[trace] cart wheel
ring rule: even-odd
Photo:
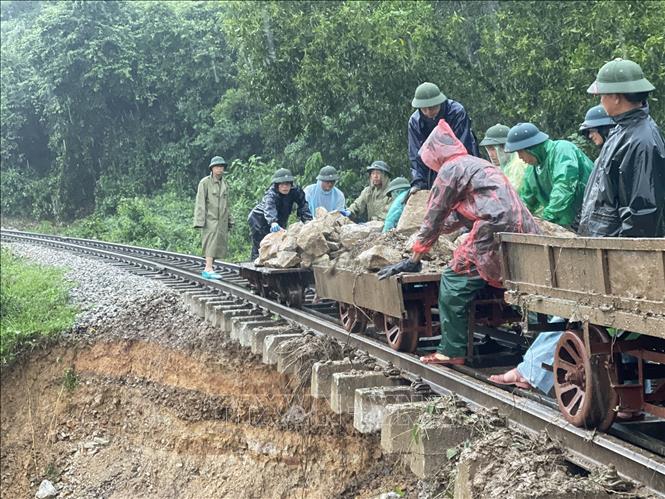
[[[616,365],[612,360],[610,355],[598,355],[590,356],[586,349],[581,331],[565,331],[556,346],[553,370],[555,377],[554,387],[559,407],[566,420],[579,427],[604,431],[611,426],[616,415],[615,408],[618,402],[617,394],[611,385],[612,374],[609,369],[616,369]],[[591,343],[606,343],[611,340],[604,329],[590,324],[589,333]]]
[[[339,306],[340,319],[344,328],[350,333],[357,334],[364,332],[367,325],[367,317],[356,307],[352,305],[341,302],[340,301]]]
[[[422,315],[421,307],[417,304],[406,304],[407,319],[400,319],[386,315],[384,317],[384,328],[389,345],[395,350],[413,353],[417,350],[419,336],[417,327],[421,323]]]

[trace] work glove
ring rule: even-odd
[[[350,217],[351,213],[350,210],[344,209],[343,209],[339,211],[344,217]]]
[[[270,231],[271,233],[275,233],[280,231],[281,230],[282,230],[281,226],[278,223],[274,222],[271,224]]]
[[[389,277],[400,273],[407,272],[420,272],[422,268],[422,265],[420,261],[416,262],[412,261],[409,257],[395,264],[384,267],[377,273],[379,280],[382,280]]]

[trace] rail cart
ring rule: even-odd
[[[357,273],[348,270],[314,266],[313,270],[317,294],[320,298],[332,299],[339,303],[339,314],[342,325],[348,331],[354,333],[362,333],[371,320],[377,331],[383,331],[389,344],[393,349],[408,352],[416,352],[419,338],[439,335],[438,311],[437,307],[440,277],[441,273],[403,273],[380,281],[375,273]],[[488,287],[472,304],[469,325],[469,361],[473,356],[473,333],[477,326],[497,326],[520,318],[514,309],[503,302],[503,290]]]
[[[313,274],[311,269],[299,268],[291,268],[283,269],[257,266],[250,262],[239,264],[239,275],[249,281],[250,285],[259,295],[267,298],[276,299],[287,306],[295,308],[301,308],[305,300],[305,293],[307,288],[314,284]]]
[[[560,410],[566,419],[576,426],[604,430],[610,427],[618,411],[644,411],[665,419],[665,239],[599,238],[566,238],[521,234],[500,234],[506,302],[520,306],[523,310],[564,317],[569,325],[557,343],[553,367],[556,396]],[[621,356],[622,352],[638,359],[636,364],[625,363]],[[650,380],[650,389],[645,391],[645,380]]]

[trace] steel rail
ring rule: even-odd
[[[147,268],[158,268],[159,272],[176,276],[214,290],[218,290],[246,300],[271,312],[332,337],[341,342],[362,350],[385,363],[389,362],[402,371],[402,377],[411,380],[420,377],[430,385],[435,393],[442,394],[454,393],[473,407],[496,408],[513,425],[531,432],[545,432],[552,438],[559,441],[567,450],[567,459],[588,471],[596,466],[613,464],[621,476],[644,485],[659,496],[665,497],[665,459],[610,435],[574,427],[563,418],[558,411],[531,400],[495,387],[457,370],[440,366],[423,365],[417,356],[392,350],[389,346],[371,338],[349,333],[341,327],[305,311],[288,307],[256,295],[247,289],[229,282],[206,280],[197,273],[124,253],[116,253],[96,247],[82,246],[61,239],[24,236],[15,232],[10,234],[3,230],[2,235],[21,240],[48,242],[78,252],[91,253]],[[114,244],[118,249],[124,246]]]

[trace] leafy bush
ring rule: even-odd
[[[72,284],[64,280],[62,269],[40,266],[18,258],[3,248],[0,255],[2,270],[0,277],[0,359],[3,366],[13,360],[18,351],[35,344],[42,338],[67,330],[73,325],[76,309],[68,303],[68,293]]]

